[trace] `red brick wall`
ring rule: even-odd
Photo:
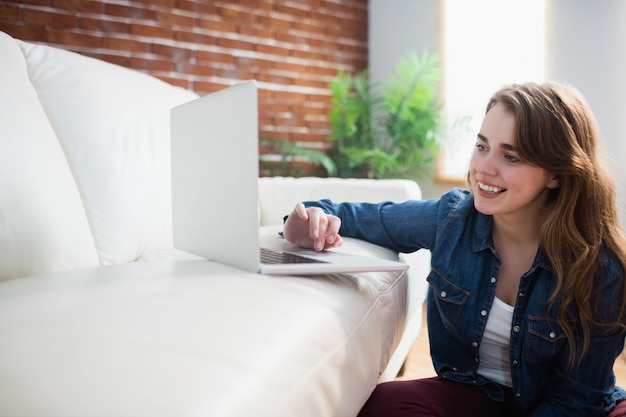
[[[43,43],[67,49],[149,73],[170,83],[190,89],[202,95],[220,89],[237,81],[255,78],[259,83],[260,137],[293,141],[317,149],[328,149],[330,97],[328,83],[339,70],[357,72],[367,67],[368,0],[238,0],[222,1],[200,0],[28,0],[19,2],[0,0],[0,30],[22,40]]]

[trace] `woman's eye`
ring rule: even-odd
[[[475,146],[478,151],[482,152],[486,151],[486,146],[480,143],[476,143],[476,145]]]
[[[505,160],[506,158],[508,162],[519,162],[519,159],[513,155],[507,154],[505,156]]]

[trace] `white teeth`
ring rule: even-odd
[[[504,188],[497,187],[484,184],[480,182],[479,181],[478,185],[481,190],[486,191],[492,193],[498,193],[505,190]]]

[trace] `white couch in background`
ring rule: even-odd
[[[408,255],[409,274],[373,273],[311,277],[274,277],[248,273],[175,250],[172,246],[169,156],[169,109],[197,97],[194,93],[165,83],[144,74],[51,47],[23,42],[0,33],[0,298],[0,415],[14,417],[123,417],[354,416],[378,381],[394,378],[420,328],[429,259],[427,252]],[[276,246],[288,244],[275,235],[283,218],[297,201],[328,197],[340,201],[372,201],[422,198],[415,182],[305,178],[261,178],[260,203],[263,239]],[[348,240],[342,250],[394,258],[399,254],[360,241]]]

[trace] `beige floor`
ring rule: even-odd
[[[405,365],[404,374],[397,379],[414,379],[431,376],[435,375],[429,356],[428,335],[426,324],[425,322],[419,336],[409,353]],[[618,385],[626,389],[626,350],[617,360],[614,367]]]

